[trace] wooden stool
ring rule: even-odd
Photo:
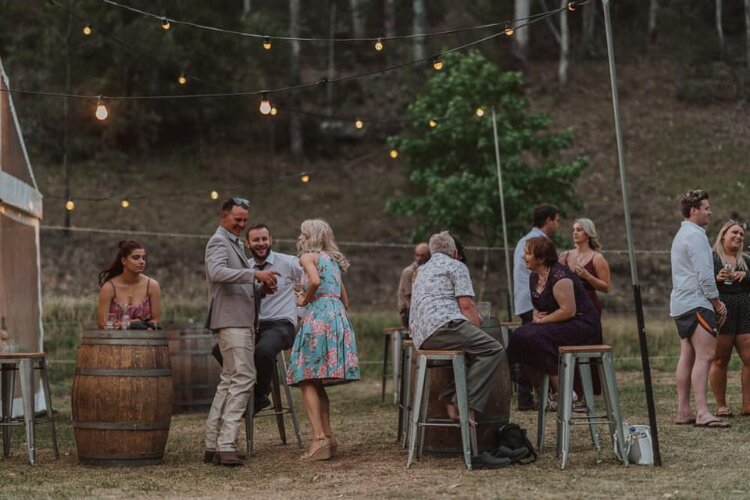
[[[27,450],[30,464],[34,465],[36,460],[35,439],[35,424],[51,423],[51,438],[55,458],[59,458],[56,434],[46,363],[45,353],[0,353],[1,383],[0,399],[2,399],[2,410],[0,424],[3,429],[3,457],[8,457],[10,453],[11,425],[25,425]],[[34,389],[34,369],[39,370],[46,407],[46,417],[36,417]],[[24,422],[14,422],[12,418],[15,389],[15,371],[19,371],[24,418]]]
[[[466,361],[463,351],[433,350],[418,350],[414,349],[417,363],[416,385],[413,400],[408,439],[409,443],[409,452],[406,468],[410,468],[417,450],[417,457],[421,456],[424,440],[424,427],[430,426],[449,427],[459,427],[461,431],[462,449],[466,466],[469,471],[472,467],[472,456],[476,453],[477,447],[475,430],[469,424],[469,412],[466,381]],[[429,373],[431,362],[449,361],[452,365],[455,382],[456,398],[459,414],[459,424],[447,419],[432,419],[427,417],[430,379]]]
[[[297,442],[299,448],[303,448],[299,424],[290,388],[287,382],[287,369],[285,359],[284,351],[280,351],[277,355],[275,361],[276,370],[271,382],[272,407],[265,410],[261,410],[257,415],[254,414],[254,394],[250,396],[245,414],[246,434],[246,451],[249,458],[253,453],[254,425],[254,416],[276,416],[279,434],[282,444],[286,445],[287,443],[284,415],[288,414],[291,418]],[[281,384],[283,386],[287,403],[287,407],[283,407],[281,397]]]
[[[413,341],[409,340],[402,340],[400,372],[402,374],[399,398],[398,434],[397,439],[400,443],[401,449],[406,448],[409,425],[409,421],[411,413],[411,376]]]
[[[381,394],[381,402],[385,401],[386,382],[388,377],[387,373],[389,353],[391,351],[393,369],[392,374],[394,397],[394,404],[397,404],[399,400],[399,389],[401,346],[402,338],[409,335],[408,330],[400,327],[390,327],[384,329],[384,341],[383,364]]]
[[[601,446],[597,429],[598,424],[608,424],[613,445],[617,433],[617,442],[624,465],[628,465],[627,456],[624,450],[624,439],[618,392],[610,345],[589,345],[587,346],[563,346],[559,348],[558,368],[559,380],[557,419],[557,456],[562,470],[566,467],[569,453],[570,425],[588,425],[594,447],[601,453]],[[537,440],[537,447],[540,454],[543,449],[546,412],[549,388],[549,377],[545,374],[541,382],[538,419]],[[572,410],[573,380],[576,365],[578,367],[587,408],[586,416],[573,416]],[[596,415],[591,370],[591,364],[595,364],[599,372],[606,413],[605,415]]]

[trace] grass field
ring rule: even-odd
[[[70,418],[70,377],[73,367],[61,361],[73,356],[79,325],[72,316],[90,311],[87,307],[67,305],[56,308],[46,304],[47,344],[54,376],[54,398],[62,457],[54,461],[44,425],[38,431],[38,466],[27,465],[21,428],[14,430],[11,456],[0,463],[0,498],[227,497],[285,497],[330,498],[378,497],[399,498],[447,496],[496,498],[549,497],[745,498],[750,492],[743,464],[750,462],[750,418],[734,418],[730,430],[709,430],[673,425],[675,392],[672,372],[677,343],[671,323],[662,319],[648,322],[654,369],[654,384],[663,467],[621,466],[607,445],[600,456],[593,450],[585,427],[574,428],[569,468],[560,472],[554,457],[554,423],[550,418],[547,428],[547,447],[536,463],[493,471],[466,471],[460,458],[427,456],[405,471],[406,455],[396,444],[397,410],[391,403],[381,404],[377,362],[381,359],[382,327],[396,319],[386,315],[354,315],[362,361],[368,362],[362,382],[332,389],[332,421],[340,441],[339,457],[329,462],[299,463],[300,450],[293,445],[282,446],[271,418],[256,419],[256,453],[243,468],[229,469],[201,463],[204,414],[173,416],[164,465],[113,469],[82,466],[77,461]],[[624,420],[630,423],[648,423],[634,322],[632,318],[607,318],[604,338],[614,346]],[[730,404],[737,410],[739,403],[739,382],[735,359],[729,384]],[[513,412],[510,417],[534,434],[536,425],[536,414]],[[305,441],[310,437],[309,429],[295,389]]]

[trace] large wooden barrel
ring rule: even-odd
[[[207,411],[210,407],[220,379],[221,371],[221,366],[211,354],[211,350],[216,342],[216,338],[210,330],[195,325],[188,324],[169,327],[166,331],[170,352],[174,390],[174,413],[181,413],[201,411]]]
[[[503,357],[498,375],[483,413],[479,415],[477,429],[477,445],[480,451],[488,451],[496,448],[495,431],[501,425],[509,421],[511,400],[511,384],[509,367],[507,357]],[[436,453],[462,453],[460,430],[456,428],[447,427],[426,427],[424,449],[429,452]],[[440,394],[453,380],[452,366],[447,365],[433,368],[430,386],[429,402],[427,411],[430,418],[448,418],[444,403],[438,400]],[[503,342],[500,323],[494,317],[484,321],[480,328],[501,343]],[[412,381],[417,377],[413,376]]]
[[[95,465],[147,465],[162,463],[170,426],[173,402],[173,392],[167,339],[162,331],[122,330],[93,330],[84,332],[78,351],[72,393],[72,418],[77,452],[80,462]]]

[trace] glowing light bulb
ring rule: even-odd
[[[105,120],[108,116],[108,110],[106,106],[102,97],[98,97],[95,114],[96,118],[101,121]]]
[[[355,122],[355,128],[360,129],[361,129],[364,127],[364,123],[362,120],[358,119]]]
[[[577,1],[573,0],[574,1],[570,1],[567,6],[568,10],[571,12],[575,11],[577,5]]]
[[[391,149],[389,153],[389,156],[393,159],[397,158],[399,154],[397,150],[395,149]]]
[[[270,113],[272,116],[276,116],[278,113],[278,109],[276,107],[272,106],[270,112]]]
[[[165,31],[170,29],[171,25],[170,21],[165,17],[161,19],[163,20],[162,21],[161,26]]]
[[[382,38],[378,38],[374,45],[375,50],[378,51],[382,51],[384,47],[384,45],[381,39]]]
[[[122,199],[120,203],[121,207],[124,208],[128,208],[130,205],[128,200],[126,199]]]
[[[212,200],[216,200],[219,198],[219,194],[217,191],[213,190],[210,193],[210,197]]]
[[[263,41],[262,45],[264,49],[269,50],[271,49],[272,45],[271,41],[269,37],[265,37],[263,40]]]
[[[476,116],[480,117],[484,116],[485,112],[482,107],[477,107],[475,112]]]
[[[437,56],[436,55],[433,59],[432,65],[434,69],[434,70],[439,71],[443,69],[444,65],[443,61]]]
[[[303,183],[307,183],[310,181],[310,177],[309,174],[305,173],[303,173],[300,177],[300,181]]]
[[[509,22],[508,24],[507,22],[504,32],[505,34],[510,37],[511,36],[514,34],[514,30]]]
[[[260,107],[259,105],[259,110],[263,115],[267,115],[271,113],[272,107],[270,101],[267,96],[266,94],[263,94],[261,98]]]
[[[68,200],[65,205],[66,210],[71,211],[75,210],[75,204],[73,200]]]
[[[431,128],[435,128],[438,124],[438,122],[434,119],[430,119],[428,122],[428,123]]]
[[[82,31],[84,35],[88,36],[92,34],[93,32],[91,25],[86,25],[83,29]]]
[[[178,82],[180,85],[184,85],[188,82],[187,78],[184,73],[181,73],[178,78]]]

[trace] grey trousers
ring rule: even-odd
[[[464,351],[468,363],[467,378],[468,406],[473,410],[481,413],[498,378],[500,364],[506,353],[501,344],[479,328],[467,321],[451,321],[437,330],[421,344],[420,349],[431,350],[460,350]],[[452,398],[456,390],[450,389],[441,395],[442,398]]]

